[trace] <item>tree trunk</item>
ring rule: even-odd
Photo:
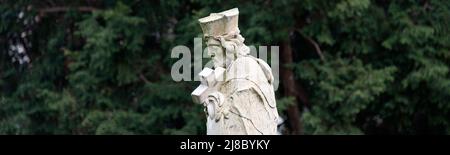
[[[303,129],[300,117],[300,112],[298,106],[298,98],[299,94],[298,92],[297,85],[294,78],[294,74],[292,70],[285,65],[294,63],[293,62],[293,56],[289,41],[284,41],[281,45],[281,59],[282,63],[281,68],[281,81],[283,86],[284,96],[291,96],[295,97],[295,102],[294,104],[289,106],[287,110],[288,118],[291,128],[291,134],[303,134]]]

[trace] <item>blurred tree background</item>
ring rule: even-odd
[[[178,60],[170,57],[171,49],[178,45],[187,45],[193,52],[193,37],[201,37],[201,30],[197,20],[211,13],[238,7],[240,11],[240,28],[247,45],[257,45],[280,46],[281,69],[280,74],[280,87],[276,93],[280,114],[285,120],[281,125],[283,134],[450,134],[450,0],[397,0],[250,0],[246,1],[204,0],[154,0],[150,1],[138,0],[87,0],[79,1],[57,0],[0,0],[0,134],[206,134],[205,117],[202,106],[193,103],[189,94],[199,82],[174,82],[170,75],[171,65]]]

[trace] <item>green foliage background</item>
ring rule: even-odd
[[[289,66],[295,74],[296,79],[306,90],[311,106],[298,108],[302,113],[301,120],[306,134],[450,134],[450,34],[448,26],[450,22],[450,0],[401,0],[397,1],[375,0],[264,0],[238,1],[213,0],[209,1],[194,0],[134,1],[107,0],[101,1],[52,1],[0,0],[0,134],[205,134],[205,121],[202,107],[191,102],[190,93],[198,83],[194,82],[174,82],[170,75],[170,66],[177,60],[169,58],[171,49],[177,45],[185,45],[193,48],[193,37],[201,37],[201,29],[196,20],[211,13],[236,7],[240,9],[240,30],[249,45],[276,45],[289,41],[297,55],[303,56],[315,53],[314,49],[297,50],[295,46],[305,47],[302,42],[292,39],[293,32],[312,39],[318,44],[324,56],[323,61],[317,57],[303,58],[296,57],[293,64],[280,64]],[[12,63],[7,51],[9,47],[8,33],[24,31],[21,22],[17,20],[18,13],[29,8],[25,18],[40,17],[40,21],[33,26],[32,47],[27,52],[31,59],[29,66]],[[283,96],[279,89],[277,93],[280,114],[284,117],[287,106],[298,103],[289,96]],[[62,7],[70,8],[59,12],[45,12],[45,8]],[[95,11],[76,10],[82,6],[91,6]]]

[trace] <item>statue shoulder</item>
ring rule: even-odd
[[[227,79],[225,80],[242,79],[249,79],[258,74],[260,74],[258,71],[259,66],[258,65],[258,64],[253,58],[249,57],[240,57],[233,61],[227,69],[226,73],[227,73],[226,77]]]
[[[236,72],[240,71],[241,73],[239,74],[248,76],[257,76],[257,78],[261,78],[264,77],[270,85],[272,85],[274,81],[274,79],[271,68],[270,67],[264,60],[260,59],[254,57],[249,55],[250,56],[240,57],[238,58],[232,63],[231,68],[232,72]],[[261,76],[262,73],[265,76]]]
[[[248,55],[250,56],[245,56],[237,58],[234,62],[236,66],[246,65],[249,66],[254,66],[258,65],[258,63],[255,57]]]

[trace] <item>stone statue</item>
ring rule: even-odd
[[[208,55],[210,56],[214,65],[214,70],[205,67],[199,74],[201,81],[201,85],[192,92],[193,101],[204,105],[207,118],[207,135],[213,135],[235,134],[244,135],[248,134],[255,135],[272,135],[277,134],[277,125],[278,115],[273,85],[274,79],[270,66],[262,60],[249,55],[251,49],[244,44],[244,39],[240,34],[238,26],[238,20],[239,10],[236,8],[218,13],[213,13],[206,17],[199,19],[200,24],[203,31],[206,42]]]

